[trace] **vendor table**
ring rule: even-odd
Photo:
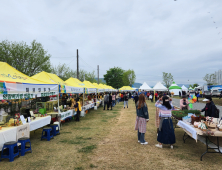
[[[0,151],[1,151],[4,144],[5,143],[11,141],[17,141],[17,128],[21,126],[15,126],[13,127],[2,127],[2,130],[0,130]],[[36,117],[36,119],[31,121],[29,124],[28,122],[29,126],[30,131],[33,131],[46,125],[50,124],[51,118],[51,116],[48,116],[44,117]]]
[[[205,131],[199,130],[201,129],[196,128],[192,125],[189,123],[181,121],[179,121],[177,125],[182,128],[185,132],[183,138],[184,144],[188,137],[191,137],[197,141],[201,136],[205,137],[206,143],[206,151],[201,155],[200,159],[202,162],[202,157],[207,153],[218,153],[222,154],[221,150],[220,152],[219,137],[222,137],[222,131],[220,131],[216,129],[209,130]],[[212,143],[214,142],[211,142],[209,137],[216,137],[216,143],[214,143],[216,146],[216,148],[212,147],[208,147],[210,146],[210,142]],[[208,151],[213,149],[217,151],[215,152],[209,152],[211,151]]]

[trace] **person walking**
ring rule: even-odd
[[[134,102],[135,100],[135,107],[137,103],[139,99],[139,98],[136,92],[133,99]]]
[[[181,100],[180,101],[180,109],[183,110],[189,110],[188,103],[189,105],[188,99],[187,101],[186,95],[183,95]]]
[[[128,97],[127,92],[124,97],[124,109],[125,109],[126,104],[128,109]]]
[[[109,96],[108,108],[111,107],[111,111],[112,109],[112,95],[110,93]],[[109,110],[110,109],[108,109],[108,110]]]
[[[79,98],[76,98],[74,104],[75,111],[77,112],[75,121],[78,121],[79,123],[80,119],[80,112],[82,111],[80,101],[79,103]]]
[[[172,116],[173,105],[172,105],[168,96],[164,96],[164,97],[157,102],[156,102],[155,106],[160,109],[159,115],[161,119],[160,118],[159,130],[157,140],[159,143],[155,145],[156,147],[161,148],[163,147],[162,144],[170,144],[171,149],[173,149],[173,144],[176,142],[174,130],[172,120],[171,118]],[[160,102],[162,99],[163,103],[161,104]]]
[[[121,96],[121,101],[125,101],[123,100],[124,94],[122,92],[121,94],[120,98]]]
[[[103,109],[104,111],[107,105],[107,110],[109,110],[109,95],[107,94],[105,94],[104,99],[104,109]]]
[[[149,96],[149,98],[151,101],[152,103],[153,101],[153,93],[151,92]]]
[[[136,105],[136,110],[137,114],[135,126],[135,130],[139,131],[138,132],[138,142],[142,144],[142,145],[146,145],[149,143],[145,141],[146,125],[146,124],[149,120],[149,118],[148,107],[146,103],[144,94],[140,94],[139,99],[139,100]]]
[[[112,95],[112,107],[116,106],[115,105],[115,101],[116,97],[114,92]]]

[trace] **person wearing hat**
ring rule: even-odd
[[[189,110],[188,105],[189,103],[187,99],[186,100],[186,95],[183,95],[181,100],[180,101],[180,109],[183,110]]]
[[[205,117],[210,116],[208,117],[213,117],[218,118],[218,115],[216,115],[216,107],[214,103],[215,102],[213,102],[211,97],[206,97],[203,101],[207,102],[206,103],[205,107],[201,110],[198,110],[202,112],[205,111]]]

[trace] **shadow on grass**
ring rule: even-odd
[[[59,141],[62,143],[73,144],[82,144],[86,142],[84,141],[78,140],[76,141],[64,139],[64,140]]]

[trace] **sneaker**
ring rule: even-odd
[[[138,142],[139,143],[140,143],[139,139]]]
[[[125,110],[125,107],[124,108]]]
[[[159,148],[162,148],[163,146],[159,144],[154,145]]]
[[[141,145],[147,145],[149,143],[147,142],[143,142],[145,143],[141,143]]]
[[[173,145],[171,145],[170,148],[173,149]]]

